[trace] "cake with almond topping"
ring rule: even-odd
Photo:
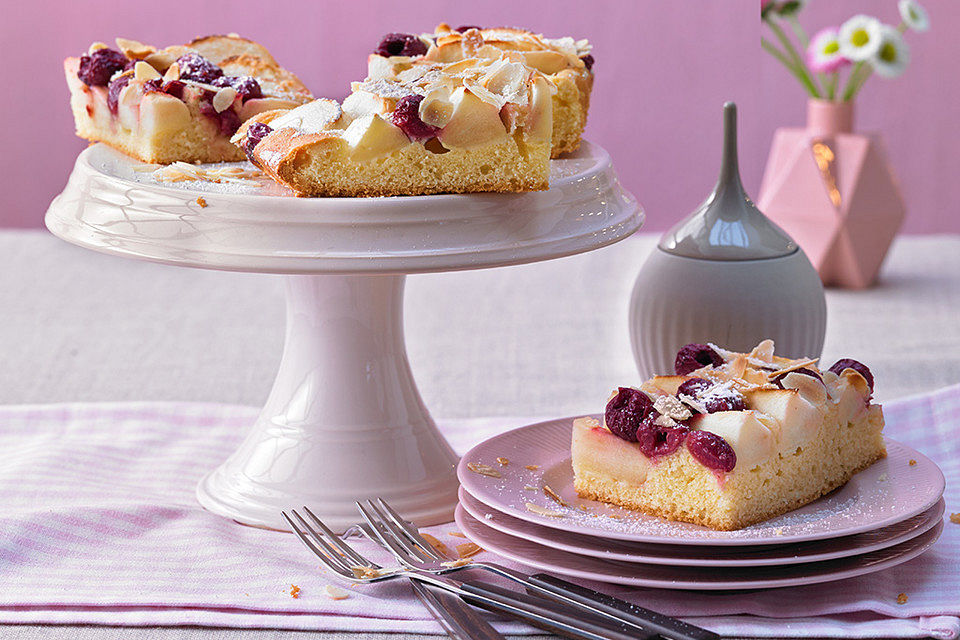
[[[422,62],[398,73],[395,79],[368,79],[353,84],[351,94],[341,103],[323,98],[291,110],[260,113],[243,126],[233,139],[254,164],[301,196],[382,196],[477,192],[512,192],[548,189],[552,127],[552,84],[539,72],[525,64],[523,57],[514,51],[487,50],[488,57],[465,59],[451,64]]]
[[[235,35],[200,37],[187,44],[160,49],[131,40],[116,38],[117,50],[96,42],[84,56],[67,58],[64,67],[78,136],[94,142],[102,142],[148,163],[241,161],[245,155],[229,141],[241,124],[255,114],[272,110],[293,108],[312,99],[310,92],[296,76],[280,66],[269,52],[259,44]]]
[[[843,359],[821,372],[814,359],[790,359],[774,356],[774,343],[767,339],[748,353],[731,352],[711,344],[689,344],[678,351],[674,375],[656,376],[636,388],[622,387],[611,394],[602,421],[587,417],[573,422],[572,457],[576,489],[580,496],[615,504],[673,520],[689,522],[721,530],[739,529],[798,508],[845,484],[852,476],[886,455],[882,431],[884,424],[881,406],[871,402],[874,380],[869,368],[853,359]]]
[[[495,55],[497,51],[515,51],[527,65],[541,72],[553,86],[552,158],[578,149],[586,121],[593,81],[593,57],[590,44],[586,39],[576,40],[570,37],[550,38],[522,29],[502,27],[488,28],[461,26],[455,29],[446,24],[440,24],[432,34],[389,33],[384,36],[368,60],[368,76],[372,79],[395,79],[401,73],[420,63],[455,63],[465,59]]]

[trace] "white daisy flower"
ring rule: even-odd
[[[919,3],[914,0],[899,0],[898,5],[899,12],[903,21],[911,29],[919,32],[928,31],[930,24],[929,18],[925,9]]]
[[[881,23],[875,18],[860,14],[849,19],[841,25],[839,32],[840,53],[849,60],[856,62],[867,60],[875,56],[881,44]]]
[[[838,29],[834,27],[829,27],[821,30],[813,36],[807,49],[807,62],[813,72],[828,73],[836,71],[850,62],[840,52],[838,36]]]
[[[909,63],[910,57],[908,46],[899,31],[895,28],[884,24],[881,31],[881,43],[876,55],[870,59],[870,63],[877,74],[886,78],[895,78],[902,74]]]

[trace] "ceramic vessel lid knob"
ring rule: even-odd
[[[737,112],[735,103],[727,102],[723,106],[724,124],[723,147],[719,179],[713,190],[700,207],[666,233],[659,244],[660,249],[672,254],[691,258],[734,261],[776,258],[794,254],[799,247],[788,235],[761,212],[745,192],[739,175],[737,148]]]

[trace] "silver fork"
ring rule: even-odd
[[[470,561],[464,564],[451,566],[450,560],[425,540],[414,525],[404,519],[381,498],[356,503],[364,519],[381,544],[390,550],[398,561],[410,569],[440,574],[466,569],[482,569],[499,575],[524,586],[531,592],[576,608],[581,611],[624,625],[649,635],[658,635],[671,640],[719,640],[719,636],[713,632],[627,602],[609,595],[583,587],[544,573],[529,575],[489,562]]]
[[[645,640],[653,636],[649,634],[637,634],[633,628],[613,628],[606,622],[598,622],[596,618],[573,617],[552,601],[479,581],[460,581],[432,573],[404,567],[384,569],[364,557],[330,530],[305,506],[303,510],[311,520],[312,526],[295,510],[281,513],[299,539],[329,569],[344,580],[356,584],[369,584],[399,578],[412,579],[457,595],[468,604],[509,616],[550,632],[575,640]]]

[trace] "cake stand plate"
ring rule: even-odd
[[[358,520],[354,501],[377,496],[385,498],[408,518],[422,525],[451,521],[457,500],[456,456],[437,429],[418,392],[409,365],[403,337],[403,288],[405,274],[495,267],[546,260],[596,249],[627,237],[640,227],[643,217],[635,199],[620,186],[605,150],[585,142],[579,153],[552,162],[551,189],[536,193],[451,195],[386,198],[299,198],[266,178],[218,183],[202,182],[158,183],[144,165],[103,145],[93,145],[79,155],[65,190],[50,204],[45,221],[51,232],[69,242],[104,253],[180,266],[286,275],[287,323],[281,366],[267,401],[246,439],[222,465],[205,476],[197,488],[198,499],[207,509],[245,524],[287,530],[279,511],[307,504],[334,529],[343,530]]]

